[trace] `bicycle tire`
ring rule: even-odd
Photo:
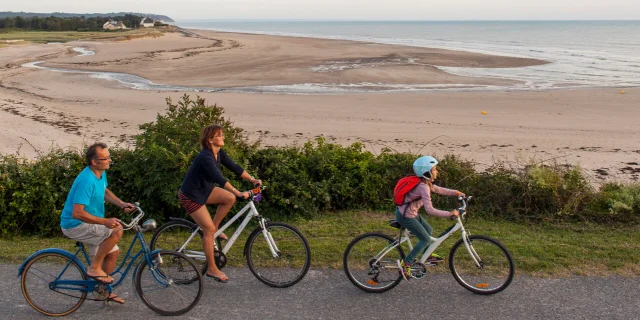
[[[469,251],[466,247],[462,239],[456,242],[451,249],[449,257],[449,267],[455,279],[461,286],[474,293],[485,295],[494,294],[502,291],[508,287],[513,279],[515,271],[513,260],[508,250],[498,241],[487,236],[479,235],[472,235],[468,237],[470,243],[470,247],[478,254],[481,267],[477,266]]]
[[[250,235],[245,246],[244,250],[249,268],[256,278],[260,281],[272,287],[283,288],[291,286],[302,280],[308,271],[310,266],[311,255],[309,246],[305,237],[294,227],[284,223],[274,222],[270,222],[266,224],[266,228],[271,235],[275,243],[278,250],[278,257],[274,257],[264,236],[260,227],[256,228]]]
[[[150,243],[151,252],[158,249],[171,250],[178,251],[182,246],[197,227],[197,225],[192,224],[188,224],[182,221],[175,220],[164,224],[155,231]],[[186,249],[192,251],[203,252],[202,243],[202,230],[199,230],[197,235],[191,241]],[[191,258],[204,275],[206,272],[208,267],[206,258],[202,258],[195,255],[191,255],[181,252]],[[227,264],[217,260],[215,261],[219,269],[222,269]],[[219,238],[215,239],[218,250],[222,250],[221,242]]]
[[[67,290],[60,288],[52,288],[51,285],[56,279],[69,280],[86,280],[87,278],[81,267],[74,261],[68,257],[59,253],[49,252],[34,256],[26,265],[21,276],[21,289],[24,296],[29,305],[42,314],[49,316],[65,316],[77,310],[83,303],[87,295],[87,291],[77,290],[73,289]],[[67,299],[70,303],[64,303]]]
[[[390,290],[399,284],[402,279],[402,275],[397,267],[397,260],[404,259],[405,255],[401,247],[397,246],[379,259],[375,257],[396,240],[389,236],[378,232],[371,232],[360,235],[350,242],[345,250],[343,257],[343,266],[348,279],[357,287],[365,292],[374,293],[381,293]]]
[[[134,278],[134,286],[137,294],[145,305],[157,313],[166,316],[178,316],[186,313],[198,304],[202,295],[203,287],[202,275],[194,262],[184,254],[174,251],[164,250],[155,253],[150,257],[152,266],[149,266],[147,259],[143,259],[136,268],[136,272]],[[181,302],[184,302],[172,309],[168,309]],[[164,292],[169,289],[171,292]],[[189,290],[194,292],[188,293]]]

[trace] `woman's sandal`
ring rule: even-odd
[[[222,279],[221,277],[214,276],[209,274],[205,272],[205,276],[211,278],[213,278],[215,281],[223,283],[227,283],[229,280],[229,279],[225,274],[226,279]]]
[[[115,302],[119,304],[125,304],[125,300],[124,300],[116,294],[112,293],[106,300],[107,301],[111,301]]]
[[[228,238],[226,234],[222,233],[216,237],[223,240],[228,240]]]

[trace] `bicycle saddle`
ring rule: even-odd
[[[399,229],[402,227],[397,220],[393,219],[389,220],[389,225],[392,227]]]

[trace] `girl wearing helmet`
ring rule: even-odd
[[[465,196],[465,194],[459,191],[436,186],[432,183],[438,177],[438,172],[436,166],[439,162],[431,156],[422,156],[413,163],[413,168],[415,175],[421,178],[421,182],[412,190],[405,195],[403,205],[397,207],[396,212],[396,220],[404,227],[416,236],[419,240],[412,250],[404,259],[397,262],[402,271],[403,278],[406,280],[410,273],[410,267],[417,255],[422,254],[431,242],[432,227],[417,212],[423,205],[428,215],[449,218],[458,216],[459,212],[455,210],[449,212],[437,209],[433,207],[431,199],[431,192],[447,196]],[[440,256],[433,255],[426,261],[437,262],[442,260]]]

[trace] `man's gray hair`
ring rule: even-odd
[[[106,143],[102,143],[98,142],[100,143],[95,143],[88,147],[85,156],[87,163],[88,166],[91,166],[92,164],[91,160],[96,159],[97,149],[98,148],[102,149],[106,149],[107,147]]]

